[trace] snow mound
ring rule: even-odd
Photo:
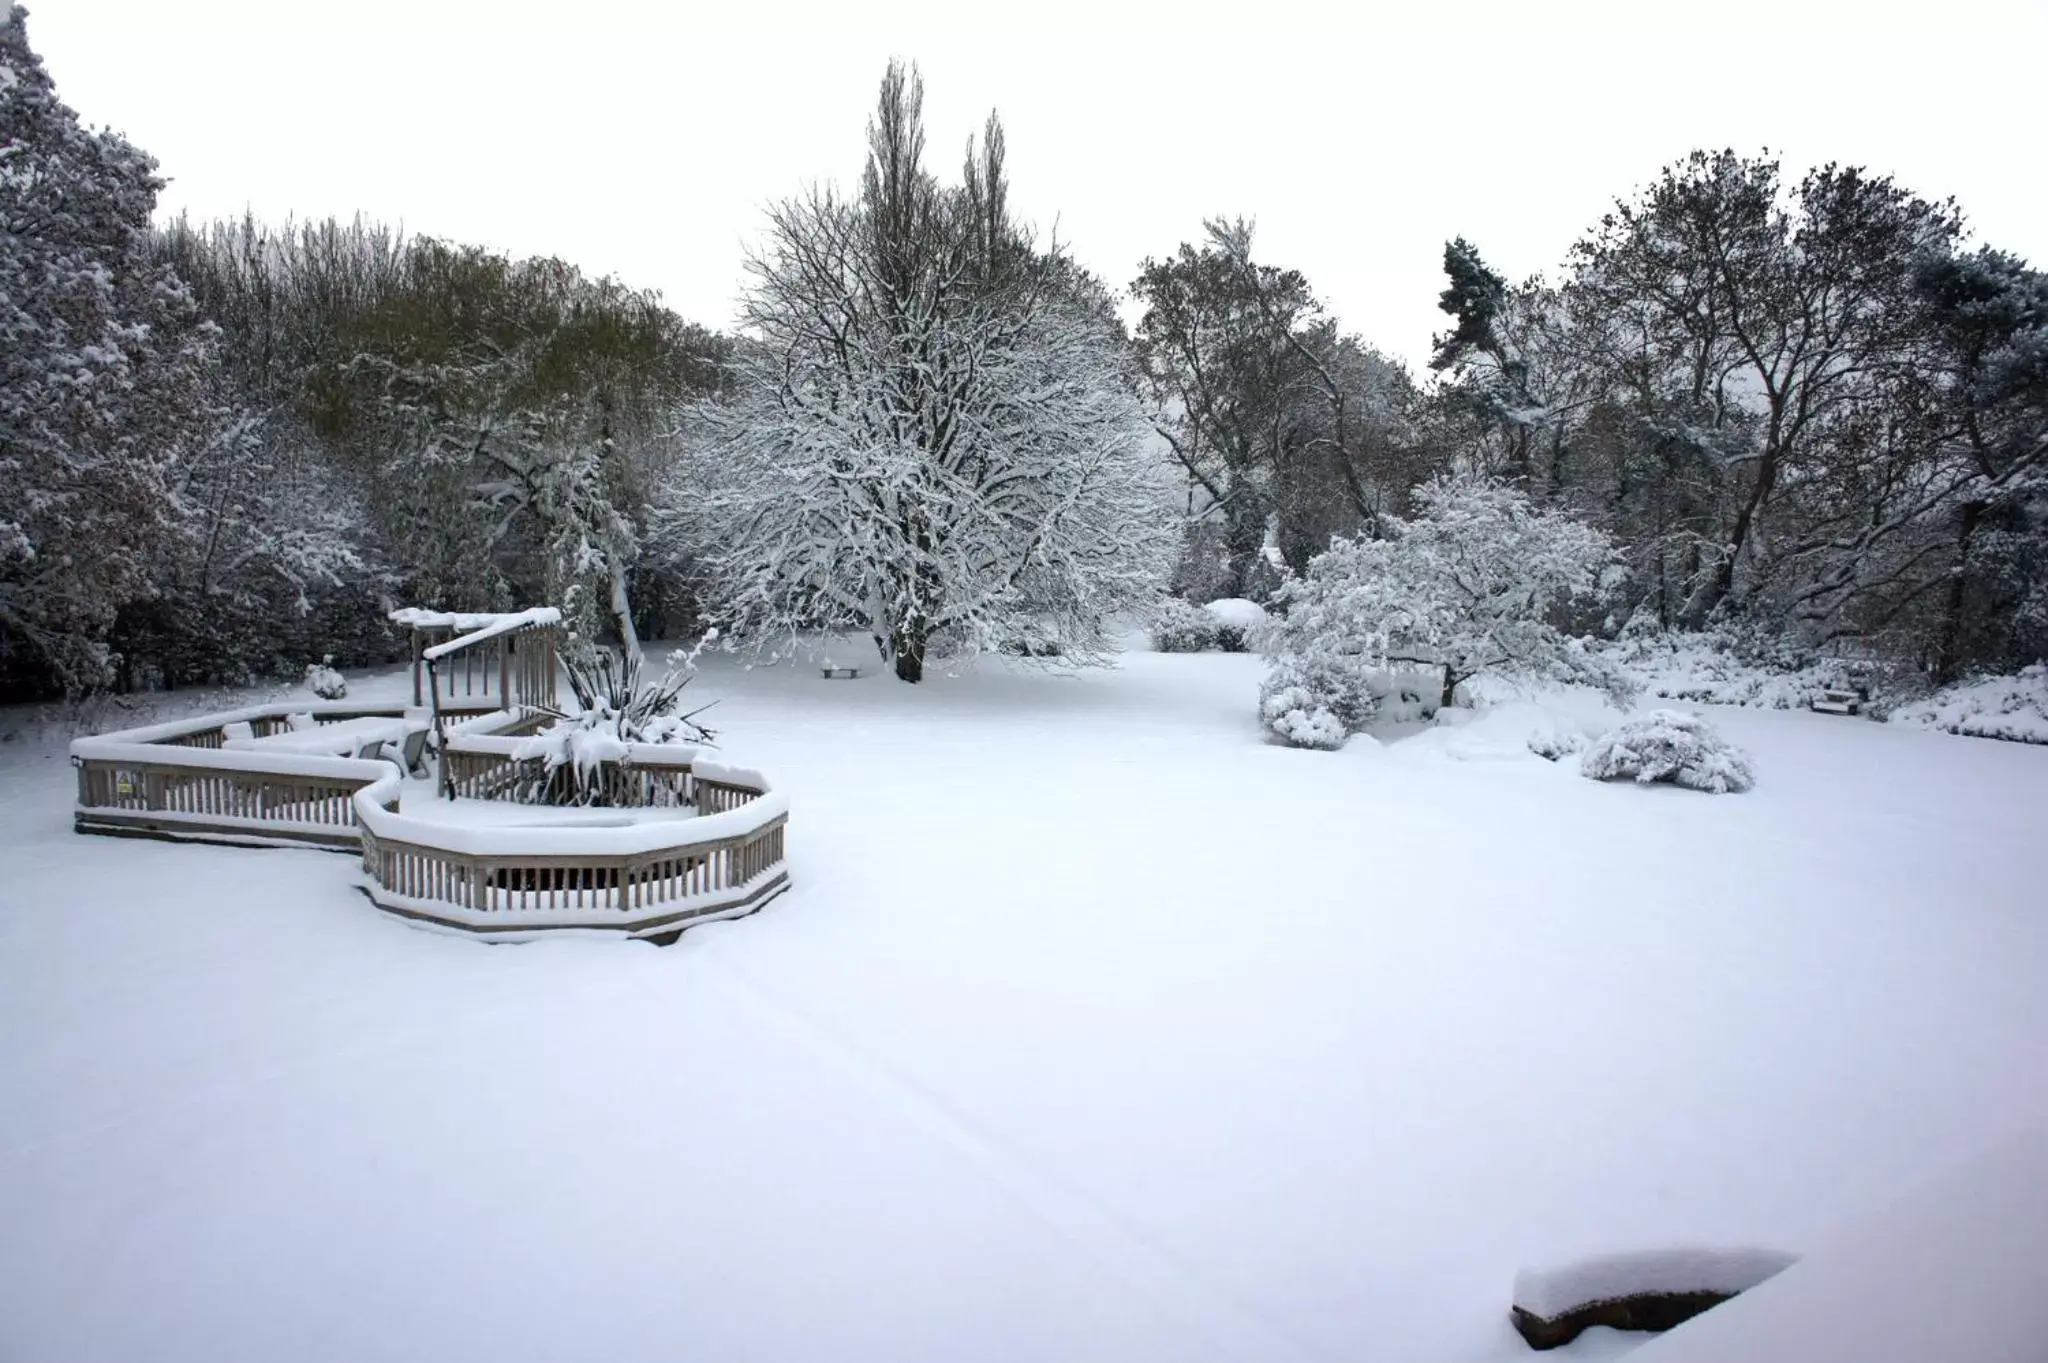
[[[1728,1297],[1750,1289],[1789,1267],[1798,1256],[1779,1251],[1750,1248],[1678,1248],[1596,1256],[1548,1269],[1519,1271],[1515,1278],[1513,1304],[1532,1315],[1550,1321],[1587,1305],[1641,1295],[1709,1293]]]
[[[1749,756],[1722,738],[1703,718],[1680,711],[1661,709],[1629,721],[1600,737],[1581,756],[1581,773],[1594,780],[1629,778],[1640,784],[1666,782],[1710,793],[1734,793],[1749,790],[1755,783]]]
[[[1890,716],[1891,722],[1917,725],[1954,734],[2048,745],[2048,664],[2036,663],[2011,676],[1983,678],[1947,688],[1926,699],[1898,707]]]

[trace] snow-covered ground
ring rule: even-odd
[[[2048,1024],[2047,751],[1789,711],[1717,710],[1716,726],[1755,757],[1757,789],[1736,797],[1587,781],[1471,724],[1329,754],[1269,746],[1255,724],[1256,657],[1137,653],[1116,670],[1068,677],[995,661],[918,686],[711,660],[692,689],[731,759],[761,767],[790,796],[793,890],[751,919],[693,929],[674,949],[584,940],[499,948],[413,930],[370,909],[344,856],[75,837],[61,736],[0,744],[0,1350],[8,1363],[277,1360],[976,1360],[1391,1360],[1460,1363],[1528,1356],[1506,1317],[1517,1268],[1651,1246],[1754,1245],[1789,1250],[2048,1114],[2038,1067]],[[1640,1341],[1596,1329],[1563,1356],[1606,1357]],[[397,684],[351,677],[351,699]]]

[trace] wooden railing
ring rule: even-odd
[[[694,748],[629,744],[623,761],[600,763],[600,784],[618,808],[559,810],[512,830],[435,817],[436,800],[414,815],[399,812],[400,778],[389,762],[223,746],[225,726],[241,721],[259,735],[290,727],[290,715],[309,712],[322,721],[405,714],[404,708],[334,704],[262,707],[78,740],[71,747],[78,774],[78,830],[206,841],[360,849],[367,895],[382,908],[408,919],[500,939],[562,929],[611,931],[666,942],[691,923],[749,913],[787,887],[786,800],[758,773],[704,759]],[[523,756],[522,732],[546,722],[543,715],[496,712],[471,718],[448,734],[443,754],[460,792],[491,798],[533,792],[555,777],[542,758]]]
[[[704,916],[724,916],[742,898],[749,907],[783,887],[786,818],[780,816],[748,837],[716,842],[688,842],[651,852],[626,855],[580,855],[566,852],[493,855],[456,852],[430,843],[380,836],[366,828],[361,842],[371,898],[406,915],[485,933],[527,932],[566,927],[631,930],[635,936]],[[773,871],[775,885],[754,886]]]
[[[198,768],[172,762],[128,762],[89,760],[78,765],[79,826],[90,831],[181,832],[192,834],[208,830],[237,840],[266,834],[288,840],[347,847],[355,842],[353,795],[387,773],[380,763],[359,763],[368,770],[354,776],[314,776]]]
[[[593,805],[623,808],[693,807],[701,814],[721,813],[738,807],[764,793],[766,784],[729,783],[703,776],[698,750],[678,745],[630,744],[626,761],[601,763],[594,778],[586,778],[586,789],[594,791]],[[542,715],[523,728],[496,728],[488,733],[466,733],[450,737],[444,748],[444,770],[456,796],[552,806],[570,805],[577,786],[576,774],[565,765],[551,766],[543,756],[526,755],[516,736],[546,723]]]
[[[260,738],[291,728],[293,715],[308,714],[321,724],[368,717],[402,717],[408,711],[402,706],[322,701],[305,704],[286,703],[202,716],[77,740],[71,747],[78,789],[74,823],[76,831],[239,843],[293,843],[351,851],[357,844],[354,795],[392,773],[389,763],[338,757],[223,748],[226,726],[240,721]]]
[[[396,815],[369,789],[356,796],[367,894],[383,908],[432,925],[503,939],[563,929],[613,931],[664,942],[693,922],[748,914],[787,887],[786,846],[787,804],[757,774],[709,764],[710,778],[680,762],[669,769],[688,779],[701,811],[697,817],[635,816],[629,808],[598,824],[588,820],[607,811],[563,811],[563,823],[523,825],[508,840],[507,829],[438,821],[429,810],[419,815]],[[635,773],[649,776],[654,770],[635,756]],[[723,809],[705,812],[706,791]]]
[[[556,706],[561,625],[559,611],[548,607],[512,614],[460,614],[407,609],[392,612],[392,621],[410,628],[414,705],[427,706],[438,696],[442,709],[488,699],[510,709]]]

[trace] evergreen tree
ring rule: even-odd
[[[107,634],[120,607],[151,595],[150,568],[184,526],[175,473],[223,433],[221,415],[209,401],[206,373],[213,337],[177,276],[152,260],[149,220],[161,184],[151,157],[112,132],[88,130],[62,101],[27,39],[24,9],[14,5],[0,28],[0,669],[71,689],[98,686],[112,675]]]

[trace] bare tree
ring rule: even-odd
[[[771,209],[768,244],[754,259],[732,397],[700,412],[705,438],[695,477],[674,489],[672,516],[708,562],[722,620],[735,636],[766,640],[810,628],[865,628],[901,680],[918,682],[931,656],[1003,646],[1028,634],[1032,648],[1086,661],[1101,651],[1112,616],[1147,602],[1163,579],[1170,550],[1169,496],[1126,374],[1122,338],[1099,290],[1056,249],[1040,252],[1009,214],[1001,124],[991,117],[978,146],[970,144],[960,186],[944,187],[923,168],[922,85],[915,72],[892,63],[881,87],[861,189],[851,200],[821,188]]]

